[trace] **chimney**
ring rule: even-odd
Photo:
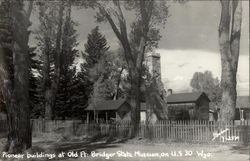
[[[173,90],[172,89],[168,89],[167,92],[167,96],[171,95],[173,92]]]
[[[161,59],[160,54],[155,52],[154,50],[153,52],[147,53],[145,55],[145,63],[147,64],[145,64],[148,68],[150,75],[156,80],[157,86],[159,90],[160,94],[163,99],[163,100],[167,102],[167,93],[165,89],[164,88],[164,84],[162,83],[161,76]]]
[[[154,77],[157,81],[161,81],[161,65],[160,54],[155,52],[151,52],[153,53],[147,53],[146,62],[149,69],[150,74],[151,72],[152,77]]]

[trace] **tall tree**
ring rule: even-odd
[[[116,36],[120,42],[123,48],[126,61],[127,62],[130,79],[131,86],[130,95],[131,112],[132,130],[131,137],[135,137],[138,133],[140,118],[140,94],[142,70],[144,57],[145,52],[149,50],[148,45],[153,43],[154,41],[156,45],[158,39],[155,41],[152,40],[150,35],[159,35],[159,30],[156,26],[165,22],[168,15],[168,8],[165,1],[160,1],[150,0],[146,1],[142,0],[136,1],[125,1],[115,0],[113,1],[99,1],[91,2],[90,6],[99,9],[99,12],[96,17],[98,21],[107,21],[110,25]],[[127,25],[126,20],[123,13],[123,8],[135,11],[137,16],[135,22],[133,23],[132,30],[136,30],[136,34],[135,41],[131,42],[127,29]]]
[[[29,34],[28,28],[30,24],[29,18],[32,10],[33,1],[28,1],[26,6],[22,0],[10,1],[6,0],[1,2],[0,7],[0,26],[1,30],[0,35],[0,65],[1,79],[3,83],[3,94],[7,111],[8,126],[9,126],[8,140],[4,150],[13,153],[20,153],[27,149],[31,147],[31,136],[30,117],[29,94],[29,46],[28,48]]]
[[[61,1],[59,5],[58,16],[58,24],[56,35],[56,41],[54,50],[55,54],[55,62],[54,66],[55,66],[54,70],[54,74],[53,78],[51,82],[51,88],[46,90],[45,95],[45,118],[48,119],[53,119],[54,117],[54,111],[56,100],[56,95],[57,95],[60,78],[61,70],[61,50],[62,45],[61,45],[63,21],[64,3],[64,1]]]
[[[37,47],[38,49],[41,53],[40,57],[41,63],[41,68],[39,71],[39,78],[41,86],[40,92],[42,96],[42,103],[45,108],[46,114],[48,119],[52,117],[52,111],[51,106],[48,106],[50,97],[47,96],[48,92],[46,91],[50,91],[51,85],[51,81],[53,74],[54,70],[53,66],[54,66],[54,51],[56,32],[57,21],[56,20],[57,18],[56,9],[50,9],[54,7],[52,4],[48,3],[42,3],[42,2],[38,4],[39,6],[39,17],[40,25],[37,31],[36,32],[36,38],[38,42]]]
[[[104,35],[103,35],[99,32],[99,28],[97,25],[91,32],[88,36],[87,43],[83,46],[85,46],[85,53],[82,53],[82,55],[84,59],[86,62],[82,64],[83,70],[85,70],[89,75],[88,70],[92,68],[93,68],[95,64],[99,61],[104,54],[109,48],[108,44],[107,46],[107,41]]]
[[[100,62],[105,53],[108,51],[109,47],[107,44],[107,41],[104,35],[101,34],[97,25],[91,32],[88,36],[88,40],[87,41],[85,45],[84,43],[85,48],[85,52],[81,54],[85,62],[81,64],[81,71],[78,73],[77,78],[80,82],[78,84],[78,89],[81,89],[82,96],[81,97],[83,98],[81,103],[82,107],[87,107],[89,102],[92,102],[88,99],[91,97],[91,92],[93,96],[94,94],[94,83],[98,80],[100,76],[101,76],[99,71],[93,75],[93,70],[97,67],[98,61],[100,66]]]
[[[237,72],[239,55],[240,41],[241,30],[242,14],[242,0],[220,0],[221,6],[221,17],[219,27],[219,42],[221,57],[221,63],[222,71],[221,77],[222,97],[222,101],[220,115],[220,119],[223,121],[233,120],[235,116],[236,100],[237,95],[236,88],[237,81],[236,76]]]
[[[52,1],[48,2],[39,2],[39,17],[41,24],[37,33],[38,44],[42,55],[43,64],[42,75],[42,80],[44,96],[45,119],[50,120],[54,118],[54,111],[58,89],[60,79],[61,71],[62,63],[61,65],[62,57],[62,46],[63,29],[64,21],[65,1]]]
[[[78,83],[76,79],[76,67],[74,63],[75,58],[78,56],[78,50],[75,49],[78,44],[76,39],[77,37],[76,30],[73,28],[77,25],[76,24],[71,18],[71,5],[70,0],[66,6],[66,16],[64,25],[63,30],[62,42],[61,61],[61,66],[59,86],[56,98],[56,104],[55,115],[62,118],[69,117],[73,117],[74,113],[76,113],[80,112],[75,109],[75,107],[78,102],[76,99],[74,99],[77,94],[76,91],[75,85]]]
[[[0,113],[6,113],[5,103],[3,95],[2,87],[2,83],[0,80]]]
[[[40,107],[39,109],[41,100],[41,96],[39,93],[39,79],[36,75],[38,74],[38,70],[40,70],[40,61],[41,60],[37,59],[38,54],[35,52],[35,48],[31,48],[29,54],[30,59],[29,74],[29,88],[30,102],[31,118],[36,118],[43,115],[41,108]]]

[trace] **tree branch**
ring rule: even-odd
[[[100,11],[107,19],[112,28],[115,33],[115,34],[120,41],[122,41],[122,39],[121,34],[114,22],[110,15],[109,15],[105,9],[101,6],[98,7]]]
[[[27,2],[28,4],[27,3],[27,8],[24,8],[24,10],[26,14],[27,19],[29,19],[30,18],[33,7],[33,2],[35,1],[31,0]]]
[[[126,21],[123,15],[123,13],[120,5],[120,1],[118,0],[113,0],[113,2],[116,7],[118,13],[117,14],[118,19],[119,23],[120,29],[122,40],[121,42],[127,51],[124,52],[126,52],[128,57],[130,57],[127,59],[134,60],[135,60],[135,56],[132,53],[131,47],[128,39],[127,29],[126,25]],[[131,67],[131,65],[135,66],[135,64],[130,64]]]
[[[232,30],[231,30],[230,45],[231,54],[232,62],[232,68],[236,71],[237,71],[238,65],[239,54],[240,42],[241,31],[242,15],[242,1],[240,0],[236,0],[232,2],[233,14]]]
[[[140,39],[139,53],[138,54],[137,59],[137,63],[136,63],[138,71],[139,70],[141,70],[142,64],[144,59],[145,49],[146,51],[146,46],[148,38],[149,26],[152,15],[153,5],[154,1],[152,0],[149,1],[147,5],[145,0],[140,0],[140,5],[141,19],[142,31],[142,35]]]
[[[103,14],[105,16],[118,39],[121,43],[123,47],[125,55],[126,62],[128,63],[129,69],[129,70],[133,68],[135,65],[135,61],[134,61],[131,49],[128,39],[127,34],[126,27],[126,23],[123,16],[121,9],[119,5],[121,4],[116,1],[113,1],[113,2],[116,7],[116,9],[118,12],[116,15],[118,19],[120,28],[120,31],[118,28],[114,22],[114,21],[111,16],[102,5],[99,4],[98,7],[102,15]]]

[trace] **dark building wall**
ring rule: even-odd
[[[250,108],[242,108],[243,112],[244,110],[243,114],[243,118],[246,120],[250,120]],[[239,108],[236,108],[235,111],[235,120],[240,120],[240,112]]]
[[[195,104],[193,103],[182,103],[180,104],[168,104],[169,114],[169,119],[172,120],[186,120],[195,119]]]
[[[250,120],[250,110],[249,108],[246,114],[246,119],[249,120]]]
[[[200,120],[209,120],[209,103],[208,99],[207,99],[203,97],[203,98],[201,97],[197,102],[197,119]]]
[[[172,120],[209,120],[209,101],[206,97],[202,97],[195,103],[184,103],[168,104],[169,114],[169,118]]]

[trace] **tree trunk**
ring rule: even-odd
[[[116,90],[115,94],[113,98],[113,100],[117,100],[119,97],[119,88],[122,76],[122,73],[124,69],[124,68],[123,66],[119,73],[116,85]]]
[[[131,92],[130,96],[131,114],[131,124],[132,126],[131,133],[130,137],[133,138],[137,136],[139,130],[140,118],[140,88],[139,75],[135,70],[134,72],[130,74],[134,75],[131,78]]]
[[[64,1],[61,1],[60,3],[60,7],[58,15],[59,20],[58,24],[58,28],[56,40],[55,54],[55,71],[54,76],[49,87],[46,86],[45,97],[45,118],[46,120],[50,120],[54,119],[55,116],[54,111],[55,111],[56,97],[58,89],[60,79],[61,67],[61,45],[62,33],[63,19],[64,5]],[[47,72],[49,72],[48,70]],[[45,74],[47,74],[46,72]]]
[[[156,120],[154,118],[154,114],[153,109],[154,103],[150,94],[149,95],[150,91],[149,88],[147,88],[146,93],[146,137],[150,140],[154,139],[153,138],[153,126],[156,122]]]
[[[147,87],[146,94],[146,105],[147,109],[146,120],[146,132],[150,140],[152,137],[152,125],[156,125],[154,124],[158,121],[156,120],[167,120],[168,118],[168,114],[167,103],[163,100],[165,99],[161,98],[160,93],[161,88],[158,87],[158,85],[157,80],[153,78],[149,87]]]
[[[9,65],[10,65],[7,59],[7,49],[1,46],[1,69],[2,79],[4,83],[3,88],[3,93],[5,101],[7,108],[7,116],[9,128],[8,139],[7,144],[3,150],[13,153],[20,153],[27,149],[31,147],[31,137],[30,116],[29,93],[29,50],[28,45],[29,33],[28,28],[30,24],[29,22],[29,18],[33,3],[32,1],[28,2],[28,7],[26,10],[24,7],[23,1],[19,0],[20,1],[13,1],[9,2],[5,1],[1,3],[1,8],[8,6],[5,10],[6,15],[2,18],[8,18],[9,24],[11,24],[9,30],[12,35],[12,41],[9,42],[13,56],[14,72],[14,77],[12,81],[11,73],[8,69]],[[0,43],[4,43],[2,39]]]
[[[52,90],[49,88],[51,87],[47,88],[46,87],[45,96],[45,106],[44,104],[45,108],[45,120],[52,120],[53,118],[53,109],[51,97],[52,97]]]
[[[121,43],[123,47],[126,61],[128,65],[131,82],[131,92],[130,96],[131,112],[131,119],[132,127],[131,138],[137,136],[139,130],[140,116],[140,96],[141,78],[142,66],[144,59],[145,50],[147,45],[147,38],[150,26],[150,22],[152,17],[153,6],[154,0],[148,1],[140,0],[139,3],[140,7],[141,25],[141,29],[142,33],[140,36],[140,43],[137,47],[136,51],[132,50],[127,31],[126,21],[123,15],[119,0],[115,0],[117,1],[113,1],[113,6],[115,10],[115,16],[119,25],[117,26],[110,13],[108,8],[101,4],[100,2],[98,6],[100,11],[105,17],[109,23],[114,32],[118,39]]]
[[[239,0],[231,0],[229,1],[221,0],[222,11],[221,12],[221,18],[219,28],[219,41],[221,57],[221,64],[222,70],[221,79],[222,95],[222,99],[220,115],[220,120],[223,121],[233,120],[235,117],[235,112],[237,95],[236,86],[237,82],[236,78],[238,63],[239,54],[240,34],[241,30],[242,12],[242,2]]]

